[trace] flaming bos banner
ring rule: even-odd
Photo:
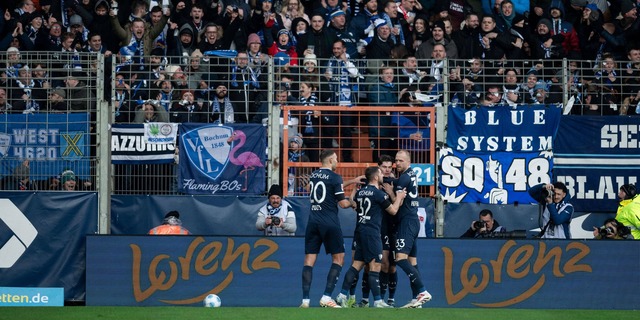
[[[229,126],[211,125],[204,125],[192,123],[181,124],[180,139],[180,160],[178,180],[179,191],[190,194],[232,194],[237,193],[260,194],[265,192],[265,164],[266,133],[264,127],[260,125],[233,125]]]

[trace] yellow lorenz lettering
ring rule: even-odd
[[[519,303],[528,299],[541,289],[545,283],[547,275],[541,273],[545,266],[551,262],[551,272],[554,278],[563,278],[567,274],[578,272],[592,272],[591,265],[579,263],[590,253],[590,249],[586,244],[578,242],[569,242],[564,249],[560,246],[547,249],[547,243],[538,241],[538,253],[534,244],[524,244],[519,246],[513,239],[505,242],[495,259],[485,263],[478,257],[468,257],[462,264],[459,271],[459,284],[454,285],[453,274],[455,273],[454,266],[454,253],[451,248],[442,247],[444,258],[444,276],[445,296],[449,305],[456,304],[470,294],[480,294],[485,290],[492,279],[494,283],[502,283],[502,268],[510,279],[521,279],[539,275],[534,284],[528,289],[512,298],[502,301],[487,303],[472,302],[475,306],[484,307],[506,307]],[[562,265],[562,258],[563,254],[570,256]],[[480,272],[473,272],[472,268],[479,268]],[[569,252],[576,252],[572,257]],[[455,293],[455,288],[462,287]]]
[[[245,274],[251,274],[255,271],[262,269],[280,269],[280,264],[276,261],[267,260],[278,250],[278,243],[268,239],[258,239],[253,245],[244,243],[235,248],[235,241],[229,237],[226,244],[220,241],[214,241],[207,243],[200,247],[206,240],[202,237],[195,237],[181,257],[173,258],[166,254],[159,254],[153,257],[148,266],[141,266],[143,252],[137,244],[130,244],[132,255],[132,282],[134,298],[138,303],[149,298],[157,291],[166,291],[172,289],[176,283],[179,275],[181,280],[186,281],[190,280],[191,267],[198,275],[208,276],[217,272],[226,271],[233,267],[235,261],[240,258],[239,268]],[[164,303],[182,305],[199,302],[207,295],[211,293],[219,293],[231,284],[233,280],[233,271],[229,271],[221,282],[213,286],[213,288],[195,297],[179,300],[160,300]],[[260,252],[256,258],[250,261],[251,249],[265,248]],[[142,289],[142,276],[146,272],[150,287]],[[164,271],[159,271],[161,264],[168,264],[169,274]],[[223,248],[227,249],[224,253]]]

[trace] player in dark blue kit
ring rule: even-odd
[[[322,167],[312,173],[310,177],[310,192],[311,212],[305,234],[305,257],[302,275],[303,299],[300,307],[307,308],[310,303],[309,293],[312,281],[312,273],[320,248],[324,244],[325,252],[332,255],[332,264],[327,277],[327,282],[324,293],[320,301],[320,307],[341,308],[331,297],[344,262],[344,244],[342,231],[338,216],[338,205],[342,208],[349,208],[351,204],[344,194],[342,177],[334,172],[337,167],[338,161],[336,153],[332,150],[323,150],[320,155]]]
[[[393,308],[382,300],[380,289],[379,274],[381,266],[382,250],[381,228],[384,211],[395,214],[406,195],[403,189],[396,192],[395,200],[393,204],[389,201],[389,196],[379,189],[384,179],[380,167],[370,167],[366,169],[365,174],[368,184],[357,191],[352,202],[356,205],[356,211],[358,215],[357,232],[356,232],[354,261],[345,276],[341,292],[336,299],[343,307],[347,306],[347,294],[360,270],[364,267],[366,262],[369,266],[368,281],[374,297],[374,307],[381,308]]]
[[[396,265],[402,269],[409,277],[414,299],[407,304],[402,308],[416,308],[433,298],[425,288],[420,275],[417,269],[417,250],[416,243],[420,227],[419,219],[417,214],[418,204],[417,176],[411,167],[411,158],[409,152],[405,150],[399,150],[396,155],[396,168],[399,176],[394,187],[395,191],[402,190],[406,190],[407,196],[404,200],[396,215],[398,220],[398,230],[395,249],[396,251]]]

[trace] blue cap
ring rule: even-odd
[[[274,57],[274,62],[276,66],[283,66],[288,63],[290,62],[290,58],[287,54],[283,52],[278,52]]]

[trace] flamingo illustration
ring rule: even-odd
[[[256,167],[264,167],[260,159],[255,153],[248,151],[239,154],[236,158],[235,153],[246,143],[246,136],[244,132],[240,130],[235,130],[232,135],[232,136],[228,138],[227,143],[231,145],[234,140],[241,140],[233,148],[230,152],[229,161],[233,164],[239,166],[243,166],[244,168],[240,173],[240,175],[244,175],[245,179],[245,182],[243,186],[242,191],[246,191],[248,183],[248,171],[255,170]]]

